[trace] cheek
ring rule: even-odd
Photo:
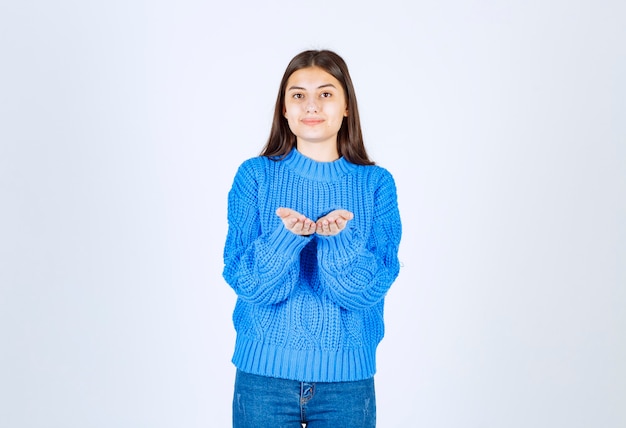
[[[337,110],[333,112],[332,119],[331,123],[332,121],[333,126],[337,127],[341,126],[345,117],[344,115],[344,111],[342,110],[337,109]]]
[[[286,119],[290,130],[295,134],[296,131],[298,126],[298,122],[297,118],[292,115],[291,114],[290,116],[288,111],[287,114]]]
[[[283,110],[284,112],[284,116],[289,118],[290,117],[296,117],[297,114],[297,110],[295,106],[287,104],[284,108]]]

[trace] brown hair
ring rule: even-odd
[[[334,77],[341,83],[346,97],[349,114],[344,118],[337,136],[337,147],[338,153],[351,163],[361,165],[371,165],[375,163],[369,159],[364,145],[358,110],[356,96],[346,63],[338,54],[328,50],[307,50],[295,56],[288,65],[282,78],[276,102],[270,136],[260,155],[272,158],[283,158],[295,147],[296,137],[291,131],[287,121],[283,114],[287,81],[294,72],[300,69],[311,67],[319,67]]]

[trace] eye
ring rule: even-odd
[[[328,92],[323,92],[320,96],[323,98],[328,98],[332,96],[332,93]]]
[[[304,98],[304,95],[301,93],[294,93],[292,96],[292,98],[296,99],[300,99]]]

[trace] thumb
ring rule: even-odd
[[[292,210],[283,207],[279,207],[276,211],[276,215],[280,217],[280,218],[284,218],[289,216]]]
[[[347,210],[341,209],[336,212],[336,214],[346,220],[351,220],[354,216],[355,215],[351,212]]]

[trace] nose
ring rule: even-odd
[[[306,112],[308,113],[317,112],[318,110],[318,108],[317,103],[311,100],[309,100],[306,105]]]

